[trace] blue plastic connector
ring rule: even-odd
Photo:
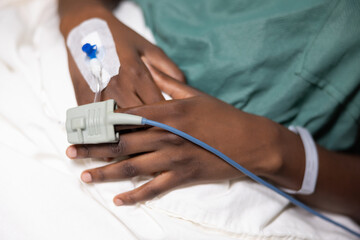
[[[88,43],[87,43],[82,46],[82,51],[85,52],[90,59],[93,59],[97,57],[96,55],[97,51],[97,47],[96,45],[92,45]]]

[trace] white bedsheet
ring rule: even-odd
[[[80,172],[87,168],[102,165],[102,162],[84,160],[74,161],[67,159],[64,152],[67,146],[65,129],[63,124],[66,109],[76,105],[68,69],[64,42],[58,28],[57,6],[55,0],[1,0],[0,5],[0,169],[0,239],[8,240],[29,239],[156,239],[354,239],[349,234],[297,208],[289,206],[287,201],[261,186],[248,180],[215,183],[181,188],[148,202],[134,206],[115,207],[112,202],[113,196],[118,193],[129,190],[143,183],[147,179],[135,178],[130,180],[92,185],[84,185],[79,179]],[[153,41],[150,31],[145,28],[140,10],[133,3],[125,3],[115,12],[123,21]],[[339,215],[327,214],[354,229],[360,230],[350,219]]]

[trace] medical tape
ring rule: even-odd
[[[72,29],[67,38],[67,45],[74,60],[79,70],[93,92],[96,93],[98,86],[98,80],[91,71],[90,60],[82,50],[82,46],[87,43],[97,46],[97,53],[96,55],[101,64],[101,79],[100,90],[103,90],[108,84],[112,77],[118,75],[120,67],[120,62],[118,57],[114,40],[106,21],[98,18],[92,18],[85,21],[76,27]]]

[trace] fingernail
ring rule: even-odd
[[[118,198],[117,197],[114,201],[114,202],[116,206],[120,206],[124,204],[122,200]]]
[[[84,172],[81,176],[82,181],[86,183],[90,183],[92,181],[92,177],[90,173],[86,172]]]
[[[69,148],[68,146],[66,153],[69,158],[76,158],[77,156],[77,150],[74,146],[70,146]]]

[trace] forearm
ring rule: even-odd
[[[319,208],[347,215],[359,222],[360,220],[360,194],[359,190],[360,182],[360,156],[350,155],[339,153],[329,151],[321,147],[318,147],[319,161],[319,172],[317,186],[315,194],[308,196],[299,196],[298,198]]]
[[[106,8],[110,10],[114,9],[116,6],[120,1],[121,0],[79,0],[75,1],[71,0],[59,0],[58,4],[59,8],[58,9],[60,17],[65,16],[63,15],[71,11],[77,12],[75,11],[78,10],[86,6],[91,5],[101,6]]]
[[[115,7],[119,0],[79,0],[75,1],[71,0],[59,0],[58,6],[58,10],[60,18],[60,29],[65,38],[71,30],[73,28],[78,25],[85,20],[93,17],[97,17],[104,18],[104,16],[109,16],[109,12]]]
[[[360,194],[359,190],[360,182],[360,156],[333,152],[317,146],[319,161],[319,172],[315,192],[311,195],[296,195],[297,198],[310,205],[321,209],[343,214],[347,215],[358,221],[360,220]],[[305,165],[305,154],[302,142],[299,136],[289,131],[285,131],[280,137],[279,143],[282,143],[281,152],[282,164],[278,171],[266,177],[280,186],[292,189],[299,189],[303,180]]]
[[[168,73],[181,81],[185,81],[182,73],[174,63],[159,49],[130,28],[118,20],[112,13],[112,9],[120,0],[59,0],[60,30],[66,40],[70,31],[86,20],[93,18],[100,18],[106,22],[112,37],[114,41],[117,55],[121,63],[121,67],[118,72],[114,71],[107,86],[102,91],[101,96],[101,100],[114,99],[119,107],[129,107],[163,100],[161,93],[153,81],[149,72],[142,59],[146,59],[151,64],[155,66],[163,72]],[[94,97],[94,93],[90,89],[87,83],[80,72],[69,49],[67,49],[68,55],[69,68],[78,104],[83,104],[90,103]],[[105,66],[104,69],[111,68],[111,66]]]

